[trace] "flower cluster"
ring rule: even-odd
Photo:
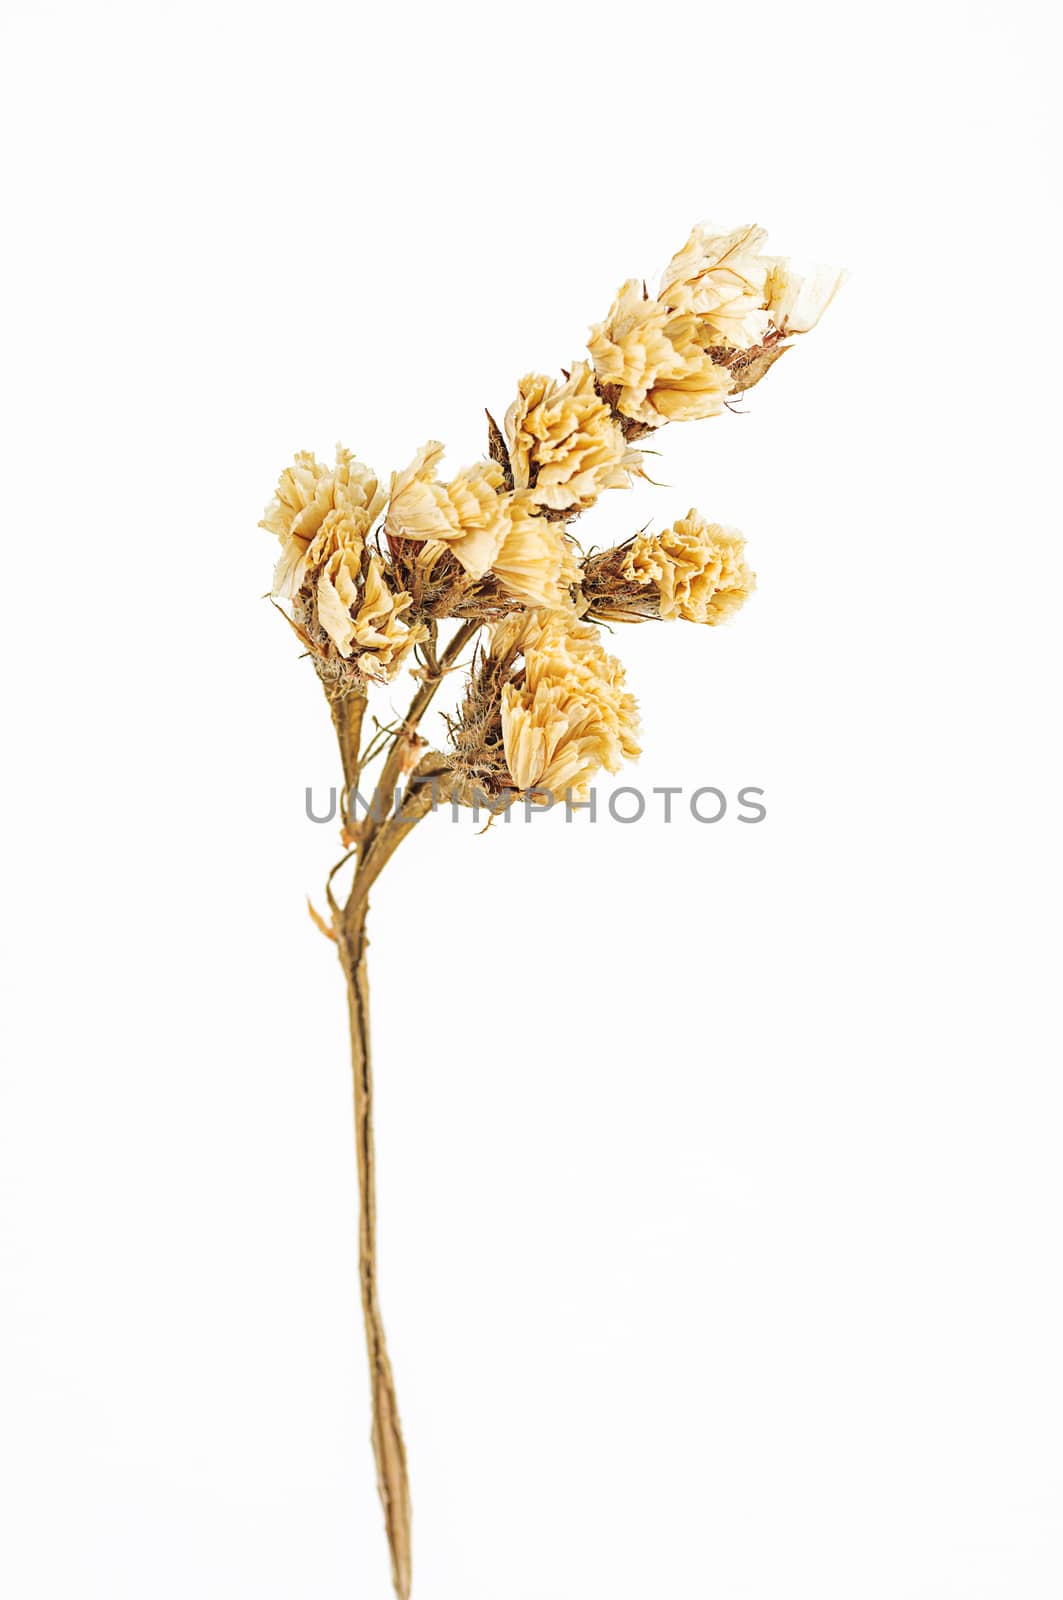
[[[582,553],[567,529],[604,494],[646,476],[636,440],[668,421],[712,416],[763,378],[794,336],[813,328],[841,279],[824,268],[805,280],[763,250],[765,235],[753,225],[725,233],[701,224],[667,266],[655,297],[636,278],[624,283],[605,319],[590,330],[588,356],[558,378],[532,373],[522,379],[501,427],[488,415],[487,458],[445,479],[439,474],[444,445],[430,440],[383,490],[374,473],[341,448],[331,469],[304,452],[285,470],[261,524],[281,542],[273,594],[291,606],[289,620],[308,649],[330,700],[343,765],[343,857],[327,878],[328,921],[310,907],[316,926],[337,944],[349,985],[361,1225],[360,1278],[370,1360],[374,1449],[397,1596],[408,1600],[411,1575],[409,1493],[397,1404],[376,1295],[373,1165],[365,961],[367,896],[408,829],[444,794],[454,803],[503,810],[515,801],[586,803],[594,776],[639,756],[639,715],[621,663],[602,647],[599,622],[677,619],[713,626],[733,614],[755,587],[740,535],[692,511],[659,533],[643,532],[610,549]],[[449,747],[431,751],[418,729],[433,697],[482,628],[460,708],[447,722]],[[365,732],[368,684],[388,682],[413,652],[417,685],[406,712]],[[377,757],[382,761],[365,817],[353,813],[363,775]],[[332,885],[353,857],[353,877],[342,901]]]
[[[430,563],[444,545],[474,582],[493,572],[504,594],[523,605],[554,607],[566,603],[566,588],[575,574],[572,548],[561,531],[538,513],[539,507],[528,492],[504,490],[505,472],[497,462],[487,461],[461,471],[447,483],[438,481],[437,467],[445,447],[432,440],[419,451],[410,466],[394,475],[385,527],[389,540],[411,540],[424,544],[423,559]]]
[[[636,712],[619,664],[598,645],[596,621],[676,618],[712,626],[734,614],[755,587],[740,535],[691,511],[669,527],[584,558],[566,528],[607,490],[623,488],[645,472],[636,439],[668,421],[710,417],[763,377],[793,337],[813,328],[838,288],[842,274],[823,268],[802,279],[785,260],[765,254],[766,233],[752,225],[726,232],[701,224],[667,265],[654,296],[635,278],[623,284],[606,318],[590,330],[588,356],[558,378],[531,372],[521,380],[501,430],[490,418],[489,458],[441,478],[442,443],[429,440],[384,491],[372,471],[341,448],[331,469],[302,453],[283,474],[263,523],[282,543],[273,593],[292,602],[292,617],[333,694],[363,693],[366,682],[390,679],[420,643],[425,670],[433,670],[438,624],[449,617],[491,628],[491,642],[470,687],[448,759],[465,779],[498,790],[583,793],[595,771],[636,754]]]
[[[841,283],[842,274],[823,268],[804,281],[785,260],[760,253],[767,234],[751,225],[723,234],[701,223],[666,267],[655,298],[636,280],[628,280],[619,291],[607,318],[592,329],[589,347],[600,384],[629,424],[629,437],[668,421],[704,418],[721,412],[729,395],[752,386],[768,370],[786,337],[811,330]]]

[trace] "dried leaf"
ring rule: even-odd
[[[310,917],[314,924],[322,934],[332,942],[337,943],[337,936],[331,924],[324,919],[316,909],[308,896],[307,905]]]

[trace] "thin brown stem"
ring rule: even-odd
[[[369,1361],[372,1408],[372,1442],[391,1558],[393,1584],[399,1600],[408,1600],[411,1584],[411,1513],[405,1450],[392,1371],[387,1349],[377,1289],[375,1167],[373,1123],[373,1094],[369,1032],[369,996],[366,954],[365,907],[358,919],[346,923],[339,941],[341,962],[347,979],[354,1092],[355,1129],[359,1192],[359,1278]]]
[[[465,646],[482,625],[482,619],[470,619],[460,626],[439,658],[437,670],[426,672],[406,714],[401,728],[393,740],[365,819],[362,833],[363,849],[359,866],[365,860],[375,837],[393,813],[395,793],[402,770],[407,741],[413,736],[446,674],[456,663]]]

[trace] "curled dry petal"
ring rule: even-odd
[[[823,265],[815,266],[807,276],[798,275],[785,258],[773,258],[768,261],[767,295],[771,320],[784,336],[806,333],[814,328],[846,279],[845,270]]]
[[[365,575],[362,598],[352,622],[352,644],[359,649],[362,671],[368,676],[379,678],[392,676],[415,643],[427,637],[427,630],[420,624],[409,625],[403,618],[411,603],[410,594],[394,592],[388,584],[383,564],[375,552],[370,558]]]

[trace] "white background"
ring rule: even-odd
[[[618,640],[644,711],[645,755],[629,782],[766,789],[766,823],[577,825],[555,815],[481,836],[438,818],[417,832],[373,897],[382,1289],[412,1467],[417,1600],[1055,1600],[1063,1593],[1059,1055],[1051,990],[1057,978],[1058,288],[1054,18],[1045,4],[474,7],[6,4],[3,28],[5,704],[2,1441],[0,1587],[11,1600],[388,1600],[389,1576],[373,1477],[354,1259],[354,1169],[342,975],[306,914],[338,842],[303,816],[303,789],[336,782],[331,727],[312,672],[264,595],[275,551],[255,522],[292,450],[346,443],[386,474],[437,435],[455,468],[483,450],[482,406],[503,412],[521,372],[567,364],[624,276],[655,273],[698,219],[764,222],[780,252],[846,263],[853,277],[824,322],[749,398],[746,415],[665,430],[656,490],[616,496],[581,532],[599,543],[698,507],[746,531],[761,588],[730,629],[628,629]]]

